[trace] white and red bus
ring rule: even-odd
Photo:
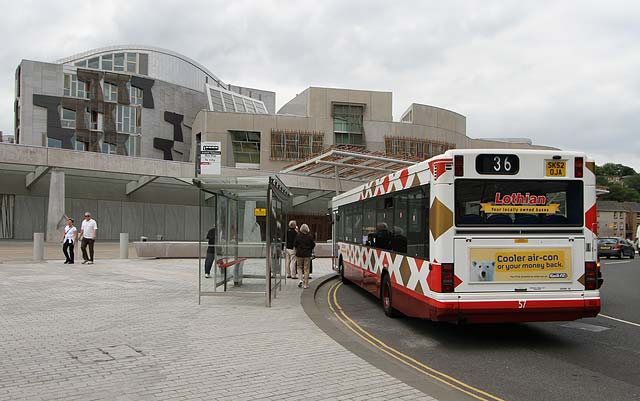
[[[574,320],[598,315],[600,309],[599,268],[597,262],[595,164],[582,153],[550,150],[453,150],[363,185],[333,198],[335,267],[345,282],[353,282],[381,299],[384,312],[391,317],[397,311],[409,316],[441,321],[477,323],[496,322]]]

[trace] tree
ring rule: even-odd
[[[636,175],[636,171],[632,168],[621,164],[605,163],[605,164],[596,168],[596,175],[611,176],[616,176],[620,177]]]
[[[640,174],[639,174],[629,177],[624,180],[624,185],[627,187],[634,189],[639,192],[640,192]]]
[[[632,188],[625,187],[620,184],[616,183],[610,183],[606,186],[608,186],[609,193],[599,197],[604,200],[625,201],[640,201],[640,192]]]

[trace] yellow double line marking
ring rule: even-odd
[[[479,389],[469,385],[444,373],[430,367],[388,345],[364,329],[349,317],[344,311],[337,300],[337,291],[342,286],[342,282],[336,282],[329,290],[327,296],[327,302],[332,312],[340,322],[344,324],[347,328],[365,341],[381,351],[409,367],[448,386],[460,391],[476,399],[486,401],[504,401],[504,400]]]

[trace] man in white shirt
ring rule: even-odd
[[[91,218],[91,214],[89,212],[85,212],[85,220],[83,220],[81,227],[80,236],[82,237],[81,248],[83,256],[84,261],[81,263],[85,264],[88,263],[93,265],[94,259],[94,245],[97,235],[97,225],[96,221]],[[86,252],[87,244],[89,247],[89,255],[87,255],[87,250]]]
[[[75,226],[73,226],[74,221],[71,217],[67,220],[67,224],[64,229],[63,240],[63,252],[66,258],[65,264],[74,264],[74,248],[77,238],[77,230]]]

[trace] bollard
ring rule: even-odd
[[[45,233],[33,233],[33,261],[44,261],[44,241]]]
[[[120,233],[120,259],[128,259],[128,255],[129,247],[128,242],[129,244],[129,234],[127,233]]]

